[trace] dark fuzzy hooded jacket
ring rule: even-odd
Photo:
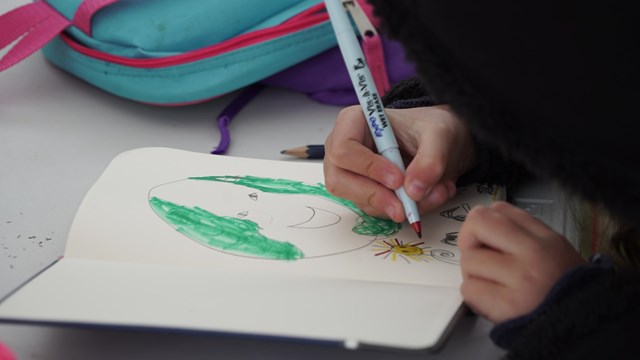
[[[420,79],[401,84],[387,96],[388,103],[426,95],[439,103],[448,103],[470,127],[488,159],[481,160],[482,171],[475,170],[474,178],[507,181],[518,167],[508,165],[515,162],[538,177],[556,180],[570,192],[603,206],[615,216],[640,227],[640,137],[634,125],[640,118],[637,108],[640,103],[640,23],[627,2],[547,1],[529,3],[505,1],[370,0],[386,34],[402,43],[410,60],[415,63]],[[591,264],[570,271],[559,281],[541,306],[532,313],[497,326],[492,333],[495,343],[510,350],[507,357],[515,359],[543,359],[640,358],[635,342],[640,332],[640,276],[637,270],[616,271],[600,258]]]

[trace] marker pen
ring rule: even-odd
[[[394,133],[377,90],[372,76],[348,15],[343,6],[343,0],[324,0],[338,43],[339,47],[366,120],[374,140],[378,153],[391,161],[404,173],[405,168]],[[419,212],[416,203],[406,193],[402,186],[394,191],[402,203],[408,221],[416,233],[421,237],[421,228]]]

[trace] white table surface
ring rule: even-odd
[[[0,75],[0,299],[63,254],[66,238],[74,215],[84,195],[112,159],[121,152],[138,147],[164,146],[206,153],[220,140],[215,117],[232,98],[233,94],[203,104],[174,108],[156,107],[131,102],[105,93],[55,68],[46,62],[39,52]],[[444,348],[437,353],[403,354],[354,351],[316,345],[197,334],[162,333],[108,329],[67,328],[30,325],[0,324],[0,340],[11,348],[20,359],[210,359],[214,358],[235,359],[283,359],[294,358],[317,359],[394,359],[417,358],[456,359],[496,359],[503,353],[491,343],[488,337],[491,324],[475,316],[466,316],[456,328]],[[319,104],[300,94],[276,89],[267,89],[245,108],[231,124],[232,140],[228,155],[294,161],[310,161],[290,158],[280,154],[281,149],[307,144],[322,143],[341,107]],[[28,1],[24,0],[0,1],[0,14]]]

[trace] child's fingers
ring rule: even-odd
[[[474,208],[468,213],[465,221],[460,230],[458,238],[458,245],[462,251],[472,248],[486,246],[499,251],[506,253],[514,254],[519,253],[522,241],[526,242],[530,241],[526,233],[523,233],[523,229],[509,217],[491,207],[479,206]]]
[[[517,266],[514,262],[514,258],[510,255],[505,254],[485,247],[473,248],[461,252],[461,270],[465,279],[472,278],[479,278],[500,284],[509,285],[513,284],[512,273],[509,271]]]
[[[469,278],[464,281],[460,289],[461,294],[467,305],[476,313],[494,323],[499,323],[511,317],[514,312],[512,302],[507,300],[511,298],[510,294],[510,289],[501,284],[478,278]]]
[[[325,163],[325,185],[328,191],[334,195],[351,201],[363,211],[372,216],[383,217],[387,217],[397,222],[403,222],[405,217],[401,203],[393,191],[371,179]]]
[[[524,210],[506,202],[497,202],[491,205],[493,209],[500,212],[525,229],[538,238],[545,238],[552,237],[556,232],[544,223]]]
[[[370,139],[369,131],[365,123],[361,110],[351,107],[343,110],[340,114],[333,130],[325,142],[325,163],[372,179],[392,190],[399,188],[402,184],[404,178],[401,170],[391,162],[378,154]]]
[[[455,194],[455,185],[450,181],[445,182],[437,184],[433,186],[429,194],[423,199],[419,203],[420,212],[425,213],[437,208],[442,205]]]
[[[433,189],[433,187],[441,181],[446,169],[449,152],[449,146],[443,138],[436,136],[426,141],[422,141],[414,157],[407,168],[405,183],[404,185],[408,195],[414,200],[419,201],[427,197]]]

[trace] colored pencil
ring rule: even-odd
[[[307,146],[302,146],[294,148],[282,150],[280,154],[283,154],[305,159],[324,159],[324,145],[305,145]]]

